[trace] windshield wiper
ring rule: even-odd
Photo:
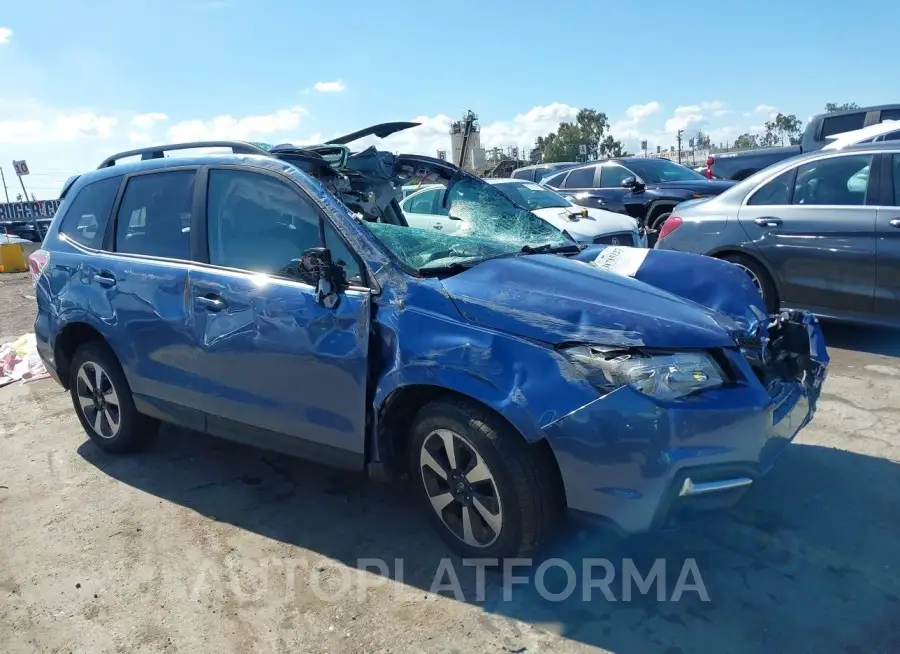
[[[575,253],[580,252],[587,246],[575,243],[562,245],[554,245],[549,243],[537,246],[524,245],[520,251],[525,254],[567,253]]]
[[[427,276],[433,276],[449,274],[451,275],[456,274],[472,267],[484,260],[480,260],[461,262],[454,262],[449,264],[434,266],[426,266],[418,268],[417,271],[420,275]]]

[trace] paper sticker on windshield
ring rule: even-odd
[[[646,257],[649,250],[644,248],[622,247],[611,246],[604,249],[591,263],[600,268],[620,275],[632,277],[637,273]]]
[[[545,190],[544,188],[537,184],[529,182],[526,182],[521,185],[530,190],[537,191],[541,191]]]

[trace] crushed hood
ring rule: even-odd
[[[735,346],[734,336],[728,328],[729,319],[713,310],[630,277],[603,270],[576,260],[554,255],[528,255],[518,257],[486,261],[468,270],[443,280],[443,284],[464,318],[472,322],[518,336],[549,343],[580,342],[618,346],[641,346],[665,348],[701,348]]]

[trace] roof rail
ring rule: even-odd
[[[105,159],[98,167],[98,169],[114,166],[118,160],[134,156],[141,155],[141,160],[147,160],[164,158],[166,152],[189,149],[219,147],[231,147],[233,154],[253,154],[271,156],[268,151],[244,141],[198,141],[193,142],[141,148],[118,153]]]

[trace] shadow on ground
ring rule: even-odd
[[[900,357],[900,328],[879,327],[867,326],[849,323],[821,320],[826,344],[830,348],[837,348],[887,356]]]
[[[785,453],[774,470],[735,511],[681,531],[628,542],[615,541],[611,536],[565,528],[541,556],[563,558],[580,572],[584,557],[604,557],[615,566],[610,598],[597,587],[586,602],[581,581],[562,602],[543,599],[533,583],[514,586],[510,601],[505,601],[500,574],[488,572],[483,599],[478,597],[475,570],[453,559],[464,601],[479,605],[484,611],[531,623],[572,640],[624,654],[799,652],[900,652],[900,566],[895,555],[900,551],[900,466],[889,461],[822,447],[796,444]],[[172,428],[165,428],[151,451],[128,459],[104,454],[88,441],[79,448],[81,456],[113,478],[218,521],[310,550],[355,567],[361,558],[404,559],[403,584],[430,591],[446,549],[402,485],[381,485],[295,460]],[[661,583],[654,584],[646,595],[633,583],[629,602],[622,581],[627,557],[645,579],[657,558],[665,559],[663,602],[657,595]],[[703,601],[697,590],[685,589],[679,601],[671,601],[687,560],[694,559],[699,578],[690,574],[686,581],[703,583],[710,601]],[[547,592],[564,593],[567,582],[562,566],[554,565],[543,579]],[[515,571],[534,580],[535,568]],[[602,567],[591,576],[603,578]]]

